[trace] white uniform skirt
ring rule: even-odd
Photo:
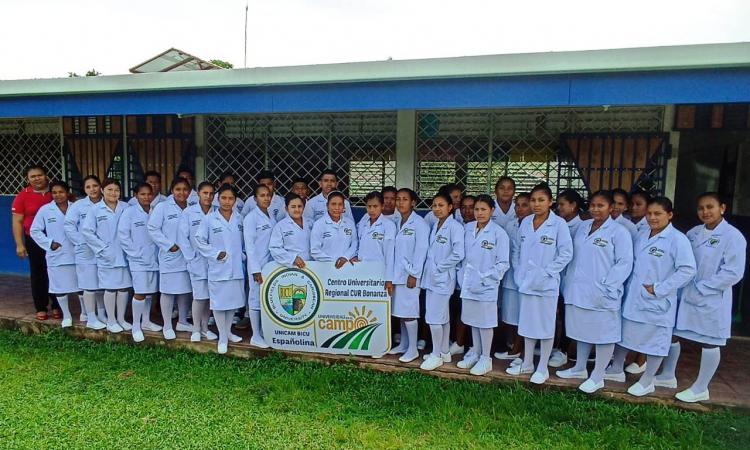
[[[722,346],[726,346],[727,339],[704,335],[690,330],[679,330],[675,329],[672,333],[676,336],[687,339],[692,341],[709,345]]]
[[[77,286],[79,291],[93,291],[100,290],[98,279],[98,272],[96,264],[77,264],[75,267],[77,278]]]
[[[225,311],[238,309],[244,307],[246,302],[244,282],[241,278],[236,280],[214,281],[208,281],[210,300],[210,307],[212,310]]]
[[[518,331],[520,336],[533,339],[549,339],[554,338],[556,317],[557,300],[557,296],[537,296],[525,294],[519,292],[519,314]]]
[[[628,349],[649,355],[660,356],[667,356],[670,348],[673,328],[665,327],[639,322],[632,321],[623,317],[622,322],[622,339],[619,345]]]
[[[165,294],[170,294],[175,295],[191,293],[192,288],[188,271],[179,271],[181,272],[165,273],[160,273],[159,280],[159,291]]]
[[[48,289],[50,294],[66,294],[79,292],[76,268],[75,264],[69,264],[53,267],[49,266],[47,267],[49,283],[49,287]]]
[[[430,325],[442,325],[448,323],[450,319],[449,302],[452,294],[442,294],[426,289],[425,316],[425,322]]]
[[[501,311],[501,317],[503,322],[511,325],[518,326],[520,311],[519,302],[519,293],[516,289],[503,288],[502,292]]]
[[[130,272],[127,267],[106,268],[98,267],[97,271],[98,275],[99,285],[101,289],[110,290],[120,290],[127,289],[132,287],[132,280]]]
[[[260,284],[256,283],[251,274],[249,280],[248,305],[249,309],[257,311],[261,309],[260,298]]]
[[[621,326],[621,315],[619,310],[605,310],[607,311],[586,309],[570,304],[565,304],[565,330],[568,337],[574,340],[591,344],[608,344],[619,343],[622,335]]]
[[[419,284],[417,281],[417,287],[410,289],[405,286],[407,285],[394,285],[394,294],[392,300],[392,316],[407,319],[415,319],[419,318],[419,297],[420,291]]]
[[[497,301],[492,301],[488,302],[462,298],[462,304],[461,321],[466,325],[477,328],[493,328],[498,325],[497,306]]]
[[[135,272],[131,272],[134,293],[139,294],[151,294],[159,291],[159,271],[137,271]]]
[[[207,279],[196,279],[191,276],[190,280],[194,299],[203,300],[210,298],[209,288]]]

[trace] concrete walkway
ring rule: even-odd
[[[613,398],[635,403],[659,403],[692,410],[704,411],[718,407],[726,407],[750,409],[750,338],[731,339],[727,348],[723,349],[721,365],[710,387],[711,400],[703,404],[685,404],[674,399],[674,393],[689,386],[697,373],[700,349],[693,345],[684,345],[678,367],[678,390],[657,388],[655,394],[642,398],[635,398],[626,393],[626,388],[636,381],[638,376],[629,375],[626,383],[607,382],[606,387],[595,394],[600,397]],[[0,276],[0,328],[17,329],[27,333],[42,333],[59,327],[59,320],[37,321],[31,299],[28,277]],[[544,386],[539,387],[528,382],[529,376],[513,377],[505,373],[507,362],[494,360],[492,372],[483,377],[472,376],[465,370],[457,369],[455,361],[427,374],[446,378],[471,380],[483,382],[521,382],[534,389],[552,389],[575,390],[581,380],[564,380],[554,376],[555,369],[550,368],[551,377]],[[288,352],[289,356],[297,359],[318,361],[327,364],[347,362],[381,371],[391,372],[409,370],[419,370],[420,359],[407,364],[400,363],[395,356],[386,356],[380,359],[320,354]],[[163,340],[161,333],[146,332],[146,345],[161,345],[201,352],[216,352],[216,342],[202,342],[197,344],[189,342],[189,333],[177,333],[178,338],[173,341]],[[74,326],[66,331],[76,337],[95,340],[111,340],[133,345],[130,333],[111,335],[103,331],[88,330],[78,320],[79,306],[77,301],[71,301],[71,309],[74,315]],[[228,355],[244,358],[261,357],[270,352],[248,346],[249,330],[233,330],[244,338],[244,342],[230,345]],[[155,310],[151,315],[156,323],[160,315]]]

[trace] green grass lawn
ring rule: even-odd
[[[635,405],[592,398],[572,392],[529,390],[524,385],[490,384],[443,380],[417,373],[385,374],[341,364],[331,366],[290,360],[280,355],[249,361],[169,349],[80,341],[56,332],[39,336],[25,336],[20,333],[0,330],[0,448],[123,448],[136,450],[154,448],[467,448],[655,448],[678,447],[746,448],[750,439],[750,415],[726,412],[699,414],[659,406]]]

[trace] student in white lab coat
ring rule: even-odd
[[[243,224],[245,246],[249,284],[249,290],[248,307],[252,330],[250,345],[261,348],[268,348],[269,346],[264,339],[260,314],[261,308],[260,289],[263,282],[262,267],[273,259],[269,250],[271,236],[276,220],[271,208],[273,191],[265,184],[257,184],[254,197],[257,203],[256,207],[245,217]]]
[[[132,302],[132,337],[135,342],[141,342],[145,339],[142,330],[142,322],[144,313],[150,316],[150,310],[145,309],[147,296],[151,296],[158,292],[158,279],[159,275],[158,258],[158,250],[147,231],[147,225],[153,202],[153,189],[151,185],[146,183],[141,183],[133,190],[138,203],[130,206],[124,211],[118,224],[117,238],[127,258],[133,283],[134,296]]]
[[[560,274],[573,257],[573,246],[568,227],[565,221],[551,211],[553,200],[550,188],[545,183],[534,187],[530,194],[530,202],[533,214],[522,221],[519,230],[520,246],[518,256],[518,265],[514,269],[515,282],[518,286],[520,303],[519,318],[519,334],[524,337],[524,356],[522,364],[510,367],[505,371],[509,374],[516,375],[532,373],[531,383],[542,384],[549,378],[548,364],[554,340],[557,304],[560,284]],[[534,351],[538,340],[540,344],[540,357],[538,365],[534,370]]]
[[[151,213],[148,223],[148,232],[159,249],[159,289],[161,293],[160,306],[162,317],[164,322],[163,333],[165,339],[170,340],[177,338],[172,325],[172,311],[176,297],[179,315],[176,331],[192,332],[193,328],[187,320],[188,311],[191,305],[191,297],[192,287],[186,261],[178,241],[180,219],[184,211],[188,206],[188,198],[191,187],[189,182],[183,178],[175,178],[170,187],[171,194],[167,200],[157,205]]]
[[[624,290],[624,285],[632,270],[633,260],[633,246],[631,236],[626,229],[612,220],[610,216],[614,200],[610,191],[599,191],[590,196],[589,209],[592,219],[582,223],[574,238],[574,257],[566,269],[563,287],[563,295],[565,299],[565,329],[569,337],[577,342],[576,363],[572,368],[556,371],[559,378],[586,380],[578,388],[584,392],[592,393],[604,387],[604,372],[612,356],[615,345],[621,338],[621,302]],[[595,368],[589,377],[587,363],[592,346],[596,347]]]
[[[306,203],[309,197],[310,193],[309,183],[305,178],[301,177],[296,177],[292,179],[290,193],[293,193],[299,196],[304,205]],[[284,204],[286,208],[286,200],[284,197]]]
[[[84,238],[80,231],[84,220],[91,207],[102,200],[101,183],[98,177],[94,175],[85,176],[83,181],[86,197],[71,204],[65,216],[64,228],[67,238],[75,247],[75,266],[78,291],[83,291],[82,299],[84,304],[82,311],[86,311],[86,327],[97,330],[106,328],[106,315],[103,298],[103,290],[99,287],[95,255],[86,243]],[[81,319],[85,319],[82,314]]]
[[[649,229],[648,222],[646,216],[648,204],[651,199],[651,195],[645,191],[639,190],[632,193],[630,197],[629,220],[635,225],[637,234],[639,234],[644,230]]]
[[[385,282],[385,288],[389,295],[393,296],[393,268],[394,262],[395,240],[397,229],[395,224],[383,214],[384,199],[381,193],[376,190],[366,195],[364,199],[366,204],[367,213],[360,221],[357,227],[358,244],[356,256],[352,262],[367,261],[373,261],[382,262],[385,266],[384,278]]]
[[[227,352],[228,342],[240,342],[242,338],[231,333],[232,318],[236,309],[243,307],[246,303],[244,282],[245,276],[244,262],[246,258],[244,247],[242,216],[234,207],[238,195],[236,189],[228,185],[224,185],[218,189],[220,208],[206,216],[196,232],[195,241],[198,251],[208,260],[208,279],[210,302],[219,332],[218,353],[222,354]]]
[[[494,210],[492,220],[503,228],[509,223],[513,222],[517,218],[515,212],[515,205],[513,200],[516,189],[515,181],[510,176],[502,176],[497,181],[495,185],[495,195],[496,207]]]
[[[500,317],[506,328],[506,344],[509,350],[495,353],[495,358],[502,360],[509,360],[516,364],[520,364],[521,351],[523,350],[523,340],[518,333],[518,324],[520,311],[518,287],[514,278],[514,270],[519,264],[518,260],[520,248],[520,241],[519,230],[521,221],[531,214],[530,197],[529,193],[519,193],[514,200],[515,218],[507,223],[504,228],[509,238],[511,267],[506,273],[503,279],[503,290],[500,311]]]
[[[188,206],[192,206],[198,204],[199,200],[197,192],[194,188],[195,186],[195,177],[194,172],[190,169],[185,166],[178,168],[175,179],[182,178],[186,180],[190,186],[188,195],[186,201]],[[169,196],[173,196],[172,192]]]
[[[30,230],[30,236],[45,252],[49,282],[49,293],[56,296],[58,302],[63,315],[61,326],[65,328],[72,326],[72,318],[69,307],[69,294],[78,292],[75,263],[75,247],[66,236],[64,228],[65,217],[71,205],[69,201],[69,187],[64,181],[52,181],[49,186],[53,201],[41,207],[34,218]]]
[[[654,377],[669,351],[678,305],[677,292],[694,278],[696,271],[696,263],[690,243],[686,236],[674,228],[670,223],[673,215],[671,201],[664,197],[656,197],[649,203],[647,215],[650,231],[640,235],[634,249],[634,270],[626,286],[625,299],[623,303],[622,339],[615,350],[612,364],[605,374],[605,379],[622,382],[626,381],[623,369],[625,357],[630,349],[647,355],[646,367],[638,382],[629,387],[628,393],[635,396],[647,395],[655,390]]]
[[[695,227],[687,233],[697,264],[697,276],[681,290],[679,296],[680,300],[674,332],[673,341],[663,365],[661,374],[656,376],[655,386],[677,388],[675,370],[680,353],[680,338],[697,343],[702,347],[699,371],[696,379],[690,387],[676,394],[677,399],[686,402],[696,402],[709,400],[708,386],[718,367],[720,359],[720,349],[731,335],[732,305],[732,286],[741,280],[745,270],[747,241],[740,232],[723,218],[727,207],[716,192],[707,192],[697,198],[697,214],[703,224]]]
[[[304,217],[309,221],[313,223],[325,216],[328,209],[327,203],[327,199],[330,193],[336,191],[338,187],[338,175],[332,169],[325,169],[322,173],[319,182],[321,193],[308,200],[305,205]],[[348,200],[345,200],[343,214],[354,222],[351,206]]]
[[[418,198],[414,190],[403,188],[397,192],[396,202],[397,208],[401,217],[395,241],[394,260],[394,273],[393,278],[394,292],[392,298],[392,315],[401,319],[400,344],[390,350],[389,354],[403,354],[398,360],[402,362],[410,362],[419,357],[417,346],[418,336],[418,324],[417,320],[420,316],[419,296],[420,292],[420,284],[419,280],[422,274],[429,243],[430,229],[422,217],[414,211]]]
[[[482,194],[477,197],[475,204],[475,213],[476,221],[467,225],[465,232],[465,248],[466,258],[462,264],[463,280],[461,284],[462,310],[462,321],[472,329],[473,347],[458,364],[458,368],[470,368],[473,375],[484,375],[492,370],[492,360],[491,349],[493,338],[493,330],[498,324],[498,295],[501,282],[510,265],[510,252],[508,234],[491,219],[496,202],[488,195]]]
[[[431,229],[429,240],[429,245],[423,269],[420,286],[425,290],[425,322],[429,325],[432,339],[432,353],[427,356],[422,364],[421,369],[429,371],[441,366],[445,362],[451,362],[449,348],[450,326],[450,314],[449,301],[456,288],[456,281],[459,264],[463,261],[465,253],[464,242],[464,228],[453,217],[454,211],[451,197],[444,193],[439,193],[432,198],[432,211],[434,216],[438,221]]]
[[[611,217],[618,223],[623,226],[629,231],[634,242],[635,243],[638,237],[637,227],[633,222],[629,220],[627,213],[630,205],[630,196],[628,192],[619,188],[617,188],[612,190],[614,201],[613,209]]]
[[[200,342],[201,338],[211,341],[218,339],[217,335],[208,329],[208,321],[210,317],[208,279],[208,261],[196,250],[195,235],[199,227],[205,218],[217,208],[213,206],[215,194],[215,188],[210,182],[204,181],[198,187],[199,203],[185,209],[180,218],[179,229],[177,243],[181,250],[186,262],[192,289],[192,309],[193,327],[191,335],[191,342]]]
[[[131,325],[125,321],[125,312],[128,302],[129,290],[132,286],[132,281],[124,253],[117,238],[117,227],[122,214],[128,205],[120,200],[121,188],[119,181],[107,178],[102,185],[104,199],[90,208],[81,228],[81,233],[97,259],[98,284],[104,291],[104,301],[107,314],[107,330],[112,333],[117,333],[131,330]]]
[[[271,193],[271,200],[267,211],[276,223],[286,216],[285,202],[284,198],[276,193],[276,187],[277,189],[275,174],[270,171],[262,170],[257,177],[257,185],[263,185],[267,187]],[[243,208],[238,208],[246,218],[250,212],[256,208],[257,204],[255,196],[251,196],[246,201]]]
[[[160,173],[156,171],[151,170],[145,172],[143,177],[145,183],[149,184],[152,188],[153,196],[151,203],[151,207],[155,207],[159,203],[160,203],[168,198],[161,193],[162,186],[161,181],[161,177]],[[127,203],[131,206],[137,205],[139,204],[137,196],[133,196]]]
[[[398,226],[398,222],[400,221],[400,215],[396,208],[396,197],[398,190],[395,186],[385,186],[381,191],[383,198],[382,216],[393,221],[394,225]]]
[[[356,257],[358,241],[355,222],[344,214],[345,197],[342,193],[335,191],[329,194],[327,198],[328,209],[326,214],[313,224],[310,237],[310,253],[313,260],[325,262],[334,262],[336,269],[339,269]]]
[[[466,335],[466,325],[461,321],[462,307],[462,302],[460,294],[461,284],[463,274],[459,266],[459,271],[457,279],[457,288],[450,300],[450,329],[456,339],[450,344],[449,352],[452,356],[465,353]],[[475,221],[474,211],[476,196],[470,195],[464,195],[461,200],[461,205],[460,212],[464,225],[464,229],[470,223]]]
[[[460,211],[461,201],[463,194],[463,189],[458,185],[454,183],[450,183],[440,187],[437,194],[443,194],[448,195],[453,206],[452,216],[459,224],[464,225],[463,218]],[[433,211],[431,210],[425,214],[424,219],[430,228],[432,229],[438,220]]]
[[[274,226],[269,242],[269,251],[273,259],[279,264],[289,268],[295,267],[303,269],[306,261],[311,259],[310,252],[310,232],[313,224],[306,220],[303,215],[304,207],[304,201],[300,196],[294,193],[290,193],[285,197],[287,216]]]
[[[239,190],[237,186],[237,177],[233,173],[229,172],[223,172],[220,176],[215,186],[221,186],[227,184],[234,187]],[[239,211],[244,212],[245,202],[240,197],[235,204],[235,208]],[[218,197],[214,195],[213,198],[212,205],[216,210],[219,206],[219,202]],[[200,188],[198,188],[198,195],[200,201]]]

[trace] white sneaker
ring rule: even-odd
[[[261,336],[259,336],[253,335],[250,340],[250,345],[256,347],[263,349],[265,349],[270,348],[270,347]]]
[[[568,360],[567,355],[559,350],[552,351],[552,353],[548,362],[548,366],[555,368],[561,367],[566,364],[567,364]]]
[[[470,374],[477,376],[481,376],[489,373],[492,369],[492,358],[485,356],[481,356],[478,361],[470,370]]]
[[[655,387],[663,387],[667,388],[676,389],[677,387],[677,380],[676,378],[666,379],[660,379],[656,377],[653,383]]]
[[[593,382],[591,379],[588,379],[579,385],[578,389],[586,393],[591,394],[595,392],[604,387],[604,381],[601,381],[598,383]]]
[[[193,342],[200,342],[201,340],[201,333],[199,332],[194,332],[191,334],[190,341]]]
[[[412,361],[418,358],[420,353],[416,352],[414,354],[410,354],[406,353],[399,358],[399,361],[403,363],[407,363]]]
[[[408,349],[407,347],[402,347],[399,345],[390,349],[387,353],[387,354],[392,355],[401,354],[405,353]]]
[[[522,364],[523,362],[522,358],[518,357],[520,358],[516,358],[511,361],[510,366],[517,366]]]
[[[512,354],[507,351],[505,352],[498,352],[494,353],[494,357],[499,360],[514,360],[520,357],[522,355],[519,353]]]
[[[208,319],[208,323],[207,321],[208,326],[212,326],[215,325],[215,318],[212,316],[211,315]]]
[[[626,376],[624,372],[612,373],[607,373],[605,372],[604,376],[603,374],[603,379],[607,381],[611,381],[623,383],[626,381]]]
[[[145,338],[141,330],[132,330],[132,337],[134,342],[138,343],[143,342]]]
[[[151,322],[146,322],[142,324],[142,330],[156,332],[162,331],[162,327],[158,325]]]
[[[646,363],[645,363],[641,366],[640,366],[636,363],[634,362],[630,364],[625,368],[625,372],[632,374],[639,374],[644,372],[646,368]]]
[[[212,331],[208,330],[209,331],[203,332],[202,331],[201,336],[207,340],[209,341],[213,341],[218,339],[218,336],[214,333]]]
[[[176,335],[173,329],[163,329],[163,335],[166,340],[172,340],[176,339]]]
[[[574,371],[573,368],[562,370],[558,370],[555,375],[560,378],[567,379],[581,379],[585,380],[588,378],[588,374],[587,370],[578,371],[578,372]]]
[[[108,331],[109,332],[114,334],[119,333],[123,331],[122,327],[119,324],[115,323],[111,325],[108,324],[106,327]]]
[[[444,363],[443,358],[429,354],[422,364],[420,365],[420,369],[427,371],[431,371],[443,365]]]
[[[512,366],[507,368],[506,371],[507,374],[517,376],[534,373],[534,369],[532,368],[524,369],[522,364],[520,365]]]
[[[230,332],[228,338],[229,342],[236,343],[238,343],[242,341],[242,337],[241,337]]]
[[[219,343],[217,347],[217,353],[222,354],[226,354],[228,349],[228,345],[225,343]]]
[[[449,351],[448,353],[441,353],[440,355],[444,363],[448,363],[452,362],[452,355]]]
[[[87,322],[86,327],[87,328],[95,330],[100,330],[106,328],[106,324],[98,320],[99,319],[93,319],[95,320],[91,323]]]
[[[655,388],[653,382],[650,385],[646,386],[641,385],[640,382],[636,382],[636,383],[629,387],[627,391],[629,394],[637,397],[641,397],[649,394],[654,392]]]
[[[420,350],[424,350],[426,346],[426,341],[421,339],[420,338],[417,342],[417,349]]]
[[[705,392],[696,394],[696,393],[692,391],[691,387],[676,394],[675,397],[679,400],[683,402],[692,403],[709,400],[709,392],[707,389]]]
[[[175,330],[179,332],[192,332],[193,328],[193,325],[179,322],[178,321],[175,327]]]
[[[82,322],[87,322],[88,318],[88,315],[85,313],[81,313],[79,317],[79,321]]]
[[[530,379],[530,382],[539,385],[544,384],[549,378],[549,374],[547,373],[541,373],[537,371],[535,372],[534,372]]]
[[[72,327],[72,319],[70,318],[66,318],[61,321],[61,327],[64,328]]]
[[[463,369],[470,369],[474,367],[478,363],[480,358],[479,355],[470,351],[464,355],[463,359],[457,363],[457,367]]]
[[[452,342],[449,348],[449,354],[452,355],[457,355],[464,354],[465,350],[464,346],[461,346],[456,343],[458,342]]]
[[[126,331],[131,331],[132,329],[132,325],[129,323],[125,321],[117,323]]]

